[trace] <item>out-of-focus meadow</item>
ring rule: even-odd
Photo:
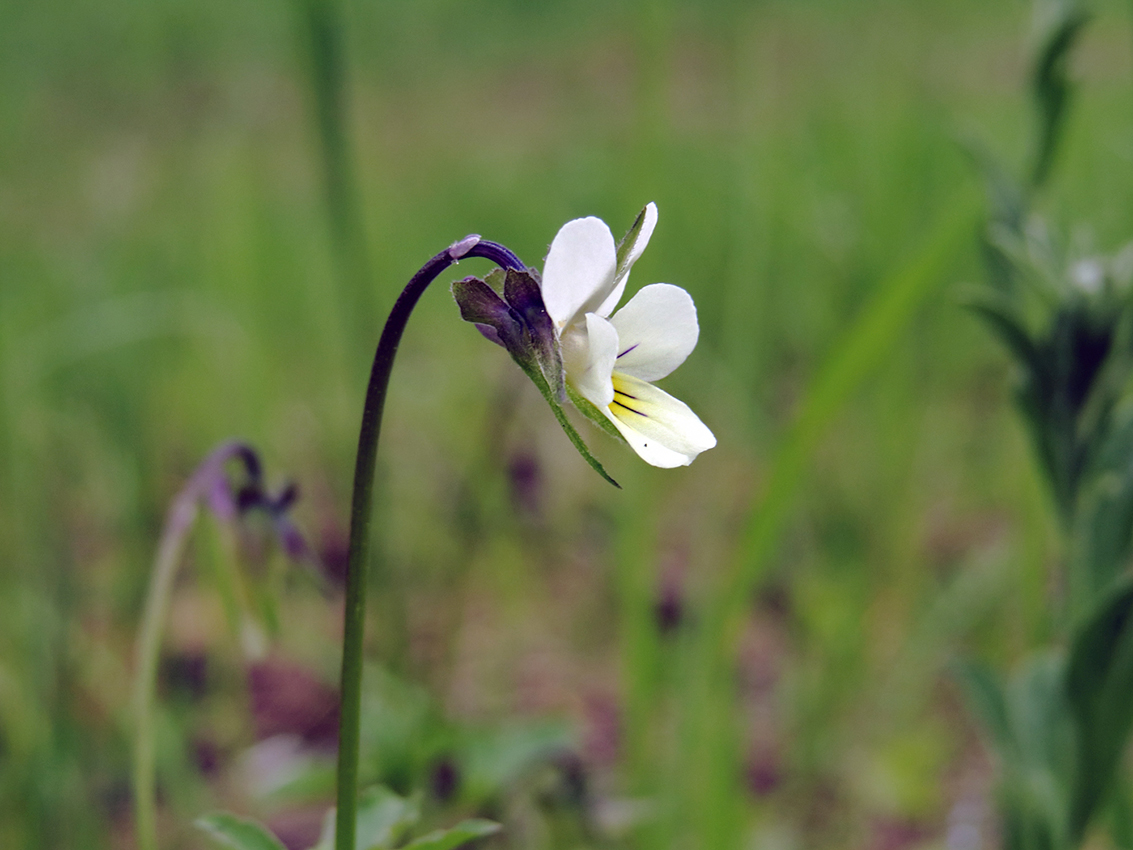
[[[505,244],[535,267],[565,220],[597,214],[620,236],[646,201],[656,201],[661,220],[629,288],[660,280],[686,287],[699,308],[700,346],[664,386],[698,411],[720,442],[686,470],[656,470],[591,428],[591,447],[625,489],[616,492],[584,465],[515,364],[460,319],[447,282],[489,268],[468,260],[428,291],[410,324],[392,382],[379,458],[363,750],[364,777],[419,796],[430,824],[476,813],[504,823],[497,847],[994,847],[993,769],[948,670],[961,654],[1003,666],[1048,638],[1061,554],[1050,503],[1010,398],[1008,359],[960,301],[963,284],[980,281],[981,184],[965,146],[974,141],[1022,169],[1034,120],[1027,90],[1029,3],[956,0],[461,3],[444,0],[357,2],[13,2],[0,8],[0,847],[131,848],[131,655],[166,505],[214,444],[237,435],[261,450],[271,484],[297,483],[295,515],[322,567],[289,566],[261,533],[238,556],[268,649],[251,657],[224,583],[226,548],[214,522],[200,523],[174,596],[159,679],[159,824],[164,847],[206,847],[191,820],[218,805],[266,819],[296,848],[313,845],[330,794],[343,567],[357,425],[373,347],[395,295],[424,260],[471,231]],[[1074,52],[1075,99],[1042,208],[1083,255],[1133,239],[1133,36],[1127,4],[1101,2]]]

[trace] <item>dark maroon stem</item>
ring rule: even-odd
[[[477,257],[488,259],[505,268],[526,269],[518,257],[505,247],[472,235],[454,244],[431,259],[415,274],[396,301],[379,340],[366,393],[355,469],[347,572],[341,683],[341,705],[337,781],[336,850],[355,850],[364,623],[372,509],[372,493],[376,454],[387,389],[394,360],[409,317],[423,292],[445,269],[464,258]]]

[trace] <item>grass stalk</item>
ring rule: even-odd
[[[929,294],[941,283],[948,264],[974,232],[979,219],[979,204],[973,192],[966,190],[944,211],[933,231],[907,263],[879,285],[877,298],[865,309],[834,354],[818,374],[775,457],[763,495],[750,514],[733,558],[725,567],[707,603],[703,625],[684,656],[687,701],[683,712],[686,790],[698,837],[712,837],[711,846],[733,846],[739,809],[734,790],[741,767],[734,734],[733,649],[749,611],[752,596],[767,571],[790,510],[818,444],[849,397],[889,353]]]

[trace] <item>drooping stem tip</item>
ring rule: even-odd
[[[450,246],[432,258],[415,274],[397,299],[383,329],[375,355],[364,402],[354,476],[347,574],[340,694],[341,704],[337,775],[336,850],[355,850],[356,832],[361,704],[362,655],[374,470],[386,394],[394,360],[409,317],[424,291],[445,269],[464,258],[477,257],[487,259],[504,268],[526,269],[518,257],[504,246],[470,235]]]

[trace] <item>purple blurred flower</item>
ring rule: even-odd
[[[245,515],[258,511],[266,515],[271,522],[276,539],[286,555],[296,562],[309,563],[315,560],[312,550],[289,516],[289,511],[299,495],[296,486],[288,482],[274,495],[265,488],[260,460],[254,449],[240,441],[230,441],[220,445],[202,462],[171,505],[166,533],[182,534],[192,522],[198,502],[204,502],[217,519],[226,524],[235,524]],[[229,463],[237,460],[242,464],[244,478],[238,487],[234,487],[227,470]]]

